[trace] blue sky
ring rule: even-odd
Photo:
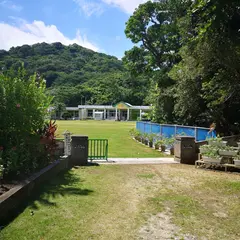
[[[125,23],[138,5],[147,0],[12,0],[0,0],[0,49],[8,49],[13,46],[20,46],[24,44],[33,44],[39,42],[46,42],[50,43],[59,41],[66,45],[76,43],[99,52],[103,52],[120,58],[124,55],[124,51],[130,49],[132,45],[131,41],[126,38],[124,33]]]

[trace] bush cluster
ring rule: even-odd
[[[52,98],[45,94],[45,81],[36,74],[30,77],[26,77],[24,69],[20,69],[16,77],[11,71],[4,74],[0,74],[0,163],[1,169],[0,173],[6,177],[15,177],[19,175],[24,175],[30,173],[43,166],[46,165],[49,160],[45,145],[40,143],[41,135],[43,134],[41,130],[44,126],[46,117]]]

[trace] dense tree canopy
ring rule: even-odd
[[[202,1],[198,0],[193,3],[189,9],[187,14],[184,19],[185,23],[181,26],[183,34],[184,46],[181,50],[182,62],[178,65],[174,71],[178,85],[176,89],[177,99],[183,100],[181,105],[185,106],[189,103],[189,99],[184,100],[180,93],[180,89],[183,86],[184,82],[188,83],[184,89],[195,93],[192,97],[195,101],[195,108],[198,107],[198,113],[196,114],[196,110],[191,107],[186,108],[188,115],[188,119],[199,122],[208,122],[212,121],[217,122],[218,130],[226,134],[239,133],[240,107],[240,90],[239,92],[240,76],[239,72],[240,66],[240,33],[239,29],[240,11],[240,2],[235,0],[225,1]],[[193,69],[190,71],[185,71],[185,75],[180,71],[187,68]],[[184,117],[180,113],[179,117]],[[194,88],[194,91],[189,89]]]
[[[18,47],[12,48],[8,51],[0,50],[0,69],[5,72],[10,68],[17,70],[24,63],[27,74],[30,75],[36,72],[45,78],[48,90],[54,97],[55,106],[63,106],[63,104],[70,106],[76,106],[81,103],[96,104],[111,104],[122,100],[134,104],[138,105],[142,104],[146,96],[148,87],[148,81],[146,77],[134,77],[130,75],[120,60],[115,57],[93,51],[82,47],[76,44],[65,46],[60,43],[56,43],[50,44],[42,43],[31,46],[25,45]]]
[[[197,0],[193,1],[183,0],[160,0],[140,5],[129,19],[126,25],[126,36],[132,40],[137,45],[125,53],[124,61],[129,70],[136,75],[148,75],[152,82],[148,100],[154,104],[153,120],[160,122],[165,122],[202,125],[209,126],[212,122],[216,122],[219,131],[226,134],[238,133],[240,129],[240,88],[240,17],[240,2],[236,0]]]
[[[153,118],[155,121],[164,122],[168,121],[173,122],[175,117],[173,113],[174,101],[174,96],[168,93],[175,82],[168,76],[168,72],[170,71],[174,64],[178,63],[181,59],[179,52],[181,45],[181,38],[177,23],[178,18],[185,14],[186,10],[186,6],[188,6],[190,1],[181,1],[171,0],[173,1],[150,2],[140,5],[127,22],[125,32],[127,37],[131,39],[133,43],[138,44],[125,53],[124,62],[133,75],[147,75],[149,79],[151,79],[153,88],[150,91],[150,96],[148,97],[155,107],[154,109]]]

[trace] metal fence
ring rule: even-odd
[[[108,140],[106,139],[89,139],[88,142],[88,159],[91,160],[108,160]]]
[[[136,125],[136,129],[144,133],[150,133],[159,134],[167,138],[178,135],[183,135],[195,137],[196,141],[203,141],[210,137],[216,137],[216,132],[214,131],[213,130],[210,134],[208,128],[197,127],[187,126],[177,125],[159,124],[147,122],[137,122]]]

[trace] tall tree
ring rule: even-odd
[[[126,65],[134,75],[138,75],[142,74],[147,75],[150,80],[151,78],[153,89],[149,92],[153,97],[148,99],[154,104],[154,120],[159,122],[164,121],[173,122],[174,120],[173,108],[174,104],[174,98],[169,93],[170,90],[174,83],[174,82],[168,75],[168,73],[174,65],[182,59],[178,53],[181,46],[181,39],[177,23],[177,19],[186,13],[186,10],[191,1],[164,0],[166,1],[160,1],[148,2],[139,6],[130,18],[126,24],[126,28],[125,32],[127,37],[131,39],[134,44],[136,44],[130,51],[125,52],[125,56],[123,59]]]
[[[240,111],[239,107],[240,103],[240,38],[239,24],[240,18],[240,3],[236,0],[231,0],[227,1],[221,0],[218,1],[214,0],[196,0],[192,5],[187,15],[181,23],[182,34],[185,44],[181,51],[182,61],[172,72],[172,77],[179,81],[178,87],[176,88],[177,100],[181,102],[185,113],[178,111],[179,115],[184,118],[187,112],[189,119],[196,120],[196,115],[198,115],[198,120],[208,125],[212,121],[216,122],[219,131],[226,134],[238,133],[240,128],[239,122],[240,118]],[[184,85],[185,92],[192,91],[193,87],[195,90],[195,106],[200,109],[200,113],[196,113],[196,110],[189,105],[189,100],[179,93]],[[192,71],[189,71],[184,75],[186,69],[191,69],[191,66],[196,69]]]

